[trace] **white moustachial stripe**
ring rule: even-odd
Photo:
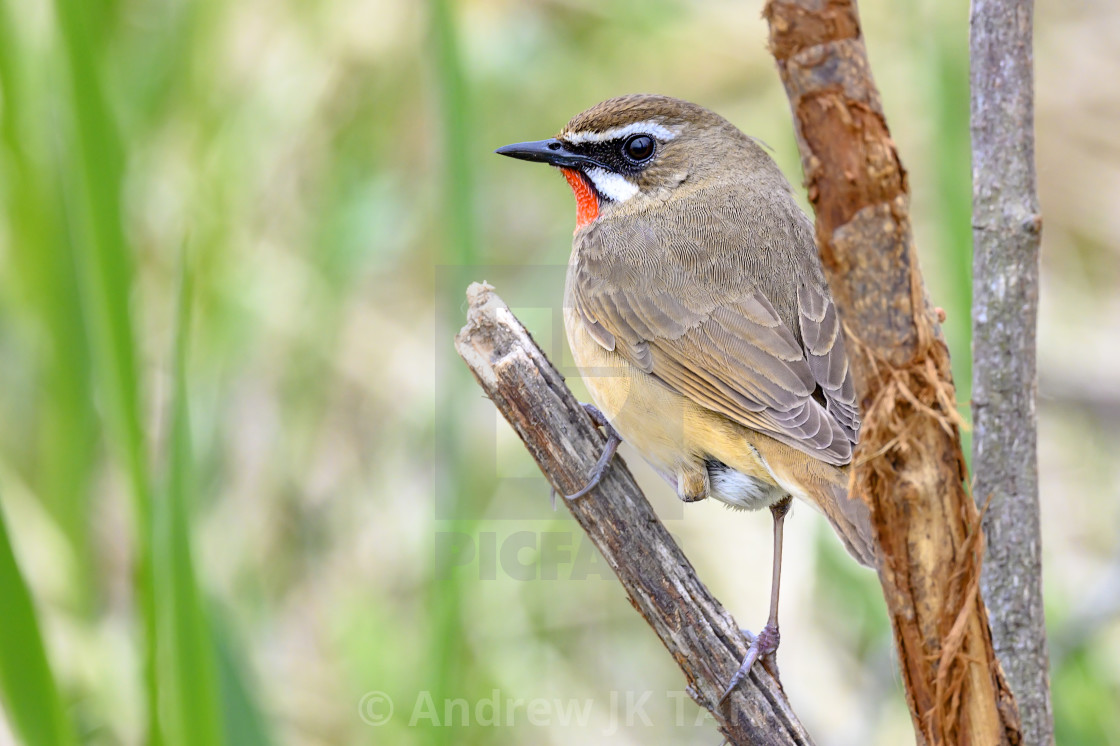
[[[601,132],[585,131],[570,133],[562,136],[563,140],[570,144],[577,144],[605,142],[626,137],[633,134],[647,134],[663,141],[671,140],[676,137],[676,131],[654,121],[645,121],[632,123],[624,126],[612,128]]]
[[[599,193],[612,201],[621,203],[632,197],[639,192],[639,187],[622,175],[596,167],[585,169],[586,175],[591,179]]]

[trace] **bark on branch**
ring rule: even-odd
[[[983,595],[992,613],[992,634],[996,651],[1021,708],[1024,744],[1043,746],[1054,743],[1043,601],[1037,459],[1036,377],[1036,344],[1041,218],[1037,199],[1034,162],[1032,20],[1034,0],[973,0],[970,29],[974,271],[973,276],[973,445],[974,491],[978,501],[991,500],[983,525],[988,548],[982,578]]]
[[[855,4],[850,0],[771,0],[763,12],[770,25],[770,45],[791,103],[809,195],[817,214],[817,235],[822,258],[845,328],[864,420],[850,491],[870,505],[882,563],[879,574],[892,624],[909,705],[920,744],[1017,744],[1020,736],[1016,705],[996,660],[979,586],[982,548],[979,513],[968,492],[947,349],[925,296],[908,215],[908,182],[890,135],[868,63]]]
[[[598,487],[586,497],[566,503],[575,518],[613,569],[637,611],[646,619],[685,674],[690,695],[713,714],[721,731],[731,744],[806,745],[812,742],[794,714],[779,683],[758,665],[722,708],[716,704],[747,650],[735,621],[697,578],[694,570],[652,510],[622,460],[617,457]],[[468,290],[468,322],[455,339],[456,348],[490,399],[514,428],[552,485],[561,495],[579,491],[602,450],[605,440],[526,330],[489,286],[475,283]]]

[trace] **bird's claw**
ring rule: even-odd
[[[772,668],[773,658],[780,642],[780,635],[778,627],[768,624],[756,636],[745,630],[740,630],[750,643],[747,653],[738,670],[733,676],[718,703],[720,707],[741,682],[749,673],[754,664],[759,658],[763,658],[763,664],[772,675],[777,678],[776,668]]]
[[[607,436],[607,442],[599,459],[591,471],[588,482],[584,487],[575,493],[565,496],[565,500],[575,500],[585,496],[598,485],[605,473],[622,441],[621,437],[604,414],[594,405],[586,403],[582,405],[589,416],[596,425],[604,431]],[[555,508],[555,489],[553,488],[551,498]]]

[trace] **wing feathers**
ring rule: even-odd
[[[835,307],[822,288],[811,284],[802,284],[798,289],[798,305],[799,321],[809,366],[814,378],[821,388],[828,412],[853,443],[857,441],[860,424],[855,399],[855,393],[840,327],[839,317]]]
[[[786,324],[771,299],[752,285],[741,253],[728,260],[716,259],[704,239],[725,236],[737,226],[745,241],[756,240],[738,216],[693,227],[690,238],[677,231],[666,246],[655,246],[656,233],[641,225],[630,233],[597,231],[588,236],[570,276],[570,293],[591,336],[606,349],[613,350],[699,404],[836,466],[850,461],[860,422],[839,317],[823,283],[802,277],[795,295],[781,307],[790,309]]]

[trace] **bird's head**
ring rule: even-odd
[[[757,146],[722,117],[698,105],[666,96],[641,94],[608,99],[575,116],[555,138],[514,144],[497,149],[497,153],[515,158],[551,164],[561,169],[577,198],[577,230],[599,217],[624,209],[633,209],[668,199],[686,181],[697,184],[711,180]]]

